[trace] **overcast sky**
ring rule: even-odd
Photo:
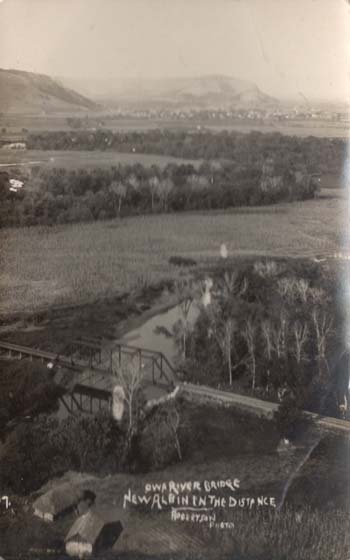
[[[347,0],[0,0],[0,68],[15,68],[61,76],[104,79],[134,77],[195,76],[209,74],[224,74],[254,81],[264,92],[281,97],[294,97],[300,93],[308,98],[343,100],[350,94],[350,9]]]

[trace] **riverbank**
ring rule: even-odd
[[[135,291],[118,295],[112,298],[99,299],[93,302],[74,306],[49,306],[39,312],[29,313],[21,317],[21,314],[11,314],[3,315],[0,328],[0,337],[4,340],[26,346],[34,346],[40,349],[64,354],[64,352],[72,341],[82,336],[105,339],[112,341],[120,338],[130,331],[137,328],[155,315],[165,312],[177,303],[171,282],[163,282]]]

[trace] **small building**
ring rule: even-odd
[[[10,186],[9,190],[16,192],[18,192],[18,190],[22,189],[24,185],[24,182],[17,179],[10,179],[9,182]]]
[[[22,142],[13,142],[3,145],[3,149],[8,150],[25,150],[26,148],[26,143]]]
[[[77,556],[80,558],[88,557],[97,552],[111,548],[119,537],[123,530],[123,526],[119,510],[107,511],[99,511],[91,508],[88,512],[81,516],[74,522],[65,539],[66,552],[70,556]]]
[[[94,501],[95,497],[94,493],[87,490],[83,490],[69,483],[65,483],[47,492],[41,496],[33,503],[34,515],[46,521],[52,522],[62,516],[75,511],[80,503],[86,501],[91,505]]]

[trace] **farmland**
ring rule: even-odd
[[[344,226],[342,211],[344,200],[339,190],[324,191],[321,197],[308,201],[278,204],[270,207],[254,207],[212,212],[198,212],[164,215],[163,214],[44,228],[40,227],[3,229],[0,234],[2,276],[0,287],[1,313],[19,310],[32,310],[45,305],[89,301],[171,277],[178,273],[178,269],[169,265],[168,259],[174,255],[183,255],[201,261],[218,256],[220,244],[226,243],[230,256],[268,255],[272,256],[311,257],[318,255],[332,255],[340,250]]]
[[[145,166],[157,165],[164,168],[168,163],[190,163],[197,167],[201,162],[198,160],[192,160],[177,158],[170,156],[129,153],[120,153],[105,151],[61,151],[29,150],[22,151],[8,150],[2,149],[0,152],[0,167],[7,169],[7,165],[16,164],[22,166],[30,166],[39,165],[43,167],[63,167],[67,169],[105,168],[122,164],[134,164],[139,163]]]
[[[349,134],[349,128],[348,123],[340,123],[327,120],[307,119],[290,120],[286,121],[267,120],[263,122],[256,119],[236,120],[232,119],[205,119],[179,120],[167,118],[115,118],[104,113],[93,113],[89,115],[92,121],[105,121],[109,129],[113,131],[142,131],[153,130],[158,128],[176,130],[191,130],[200,128],[215,131],[228,130],[248,133],[253,130],[264,132],[279,132],[286,135],[304,137],[311,135],[322,138],[324,137],[347,138]],[[67,120],[66,115],[54,115],[48,116],[7,114],[0,124],[6,128],[6,132],[4,136],[10,138],[14,135],[23,135],[23,128],[32,133],[38,133],[49,130],[53,131],[70,130]],[[80,112],[70,116],[82,117]]]

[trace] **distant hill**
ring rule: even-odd
[[[0,111],[4,113],[37,114],[47,114],[59,112],[74,112],[82,110],[93,110],[98,108],[96,103],[72,90],[65,87],[50,77],[45,75],[17,70],[11,70],[0,69]]]
[[[220,75],[210,75],[193,78],[177,78],[146,80],[140,79],[119,81],[114,80],[92,83],[82,83],[82,88],[89,92],[106,105],[128,107],[138,109],[180,109],[243,108],[263,108],[275,106],[279,104],[278,100],[262,92],[256,84],[231,77]]]

